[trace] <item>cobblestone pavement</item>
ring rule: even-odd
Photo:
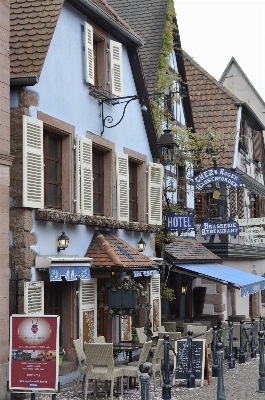
[[[259,383],[259,356],[255,359],[250,359],[244,364],[238,364],[237,359],[235,369],[229,370],[227,358],[224,361],[224,380],[226,400],[265,399],[265,393],[258,393]],[[171,399],[182,400],[190,399],[207,400],[217,400],[217,378],[211,378],[210,385],[205,381],[203,387],[198,386],[194,389],[187,389],[186,386],[173,386],[171,392]],[[84,392],[80,391],[75,395],[75,382],[61,388],[61,393],[55,396],[57,400],[67,400],[71,399],[76,400],[84,400]],[[123,399],[134,400],[139,399],[139,391],[136,389],[126,390],[125,388],[123,396],[119,396],[114,392],[114,397],[120,400]],[[155,392],[153,386],[152,377],[150,381],[151,382],[149,396],[149,400],[162,400],[162,389],[158,387]],[[103,386],[98,385],[99,389],[97,399],[101,400],[106,399],[105,394],[103,390]],[[92,383],[89,383],[89,400],[95,399],[92,395],[93,388]],[[41,400],[50,400],[52,396],[40,395],[35,398]],[[157,381],[157,385],[159,385],[159,378]]]

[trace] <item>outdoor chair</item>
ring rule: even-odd
[[[136,328],[137,335],[139,340],[139,343],[143,343],[142,344],[146,342],[147,340],[147,336],[144,332],[144,327],[140,327],[142,328]]]
[[[180,339],[181,337],[181,332],[159,332],[158,334],[158,338],[160,339],[164,339],[164,336],[167,335],[169,336],[170,343],[173,348],[175,348],[175,343],[171,342],[175,339]],[[169,350],[169,357],[172,362],[174,359],[174,354],[172,350]],[[164,355],[163,354],[162,359],[164,359]]]
[[[166,331],[169,332],[176,332],[176,321],[170,321],[172,322],[168,321],[170,322],[163,322],[163,326],[164,326]]]
[[[166,332],[165,327],[164,326],[160,326],[158,329],[159,334],[161,332]]]
[[[150,352],[152,344],[152,341],[148,341],[143,344],[143,348],[141,349],[140,356],[138,361],[129,363],[127,366],[123,366],[123,376],[127,376],[127,388],[129,388],[129,379],[130,377],[135,379],[137,378],[138,379],[139,389],[139,394],[141,394],[141,387],[139,381],[140,372],[139,368],[141,364],[146,362]]]
[[[96,343],[106,343],[105,338],[104,336],[100,336],[96,337],[97,336],[93,337],[93,341],[91,342]]]
[[[200,322],[188,323],[184,322],[183,325],[183,336],[186,336],[189,329],[187,329],[188,324],[190,327],[190,325],[193,326],[202,326],[202,323]]]
[[[88,384],[88,380],[95,380],[95,390],[94,397],[97,397],[97,381],[101,380],[105,381],[105,391],[107,397],[107,381],[111,381],[110,392],[110,396],[111,400],[113,400],[113,396],[114,382],[115,378],[120,378],[121,396],[123,395],[123,366],[114,366],[113,347],[113,343],[85,343],[84,346],[85,350],[87,371],[85,387],[85,399],[87,399]]]
[[[205,333],[207,330],[207,326],[199,325],[201,326],[197,325],[189,324],[187,326],[187,332],[190,331],[194,332],[193,333],[193,336],[196,337],[197,335],[201,335],[205,334]]]
[[[157,345],[152,358],[152,362],[147,362],[147,363],[149,366],[149,373],[153,376],[154,382],[154,388],[156,391],[156,375],[157,371],[159,373],[160,381],[160,388],[162,385],[162,379],[161,366],[161,362],[164,357],[164,348],[163,344],[164,340],[162,339],[158,339]]]
[[[83,376],[82,385],[82,390],[84,390],[84,385],[85,377],[87,373],[87,368],[85,364],[86,360],[86,356],[83,349],[83,341],[82,337],[79,339],[73,340],[73,344],[75,349],[78,361],[79,367],[79,372],[76,387],[76,393],[78,393],[79,385],[81,377]]]

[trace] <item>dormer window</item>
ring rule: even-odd
[[[85,58],[86,80],[90,87],[90,94],[100,98],[100,94],[104,94],[108,96],[111,93],[116,96],[123,96],[123,77],[122,54],[122,44],[113,40],[108,40],[108,34],[92,23],[84,22],[85,46]]]

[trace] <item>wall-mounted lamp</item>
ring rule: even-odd
[[[188,286],[185,280],[183,280],[181,286],[181,293],[182,295],[186,295],[187,294]]]
[[[141,238],[137,244],[137,248],[139,252],[143,252],[145,250],[146,246],[146,244],[142,238]]]
[[[179,147],[170,129],[165,129],[163,130],[164,134],[161,135],[156,145],[157,145],[161,165],[166,165],[170,164],[176,160],[178,148]]]
[[[65,234],[64,230],[57,240],[57,251],[59,254],[60,250],[64,250],[68,247],[69,241],[69,237],[65,235]]]
[[[214,175],[218,175],[217,162],[217,155],[213,154],[212,155],[211,157],[214,165]]]

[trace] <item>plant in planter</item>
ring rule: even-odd
[[[139,340],[138,337],[136,329],[136,327],[132,326],[131,327],[131,336],[133,341],[137,341]]]
[[[59,349],[59,365],[61,365],[65,355],[65,351],[61,346]]]

